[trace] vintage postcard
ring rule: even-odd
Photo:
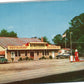
[[[10,2],[3,2],[3,0],[0,4],[0,84],[19,84],[40,83],[62,83],[79,82],[83,83],[84,81],[84,0],[27,0],[21,1],[17,0]]]

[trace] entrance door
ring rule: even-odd
[[[30,52],[30,57],[34,59],[34,52]]]
[[[11,58],[14,58],[15,60],[15,52],[13,50],[11,53]]]
[[[52,53],[52,57],[55,58],[55,55],[53,50]]]

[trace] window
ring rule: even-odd
[[[49,51],[46,51],[46,55],[49,55]]]
[[[18,56],[20,56],[20,51],[18,51]]]
[[[17,56],[17,51],[15,51],[15,56]]]
[[[15,56],[15,52],[13,50],[11,53],[11,57],[14,58]]]
[[[42,55],[49,55],[49,51],[46,50],[42,52]]]
[[[39,52],[37,52],[37,57],[39,54]]]
[[[42,55],[44,55],[44,51],[43,50]]]
[[[25,51],[25,56],[27,56],[27,51]]]

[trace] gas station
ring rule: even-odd
[[[70,58],[70,62],[84,62],[84,60],[80,60],[79,57],[78,51],[79,50],[75,49],[75,53],[73,54],[76,56],[71,55]]]
[[[73,50],[75,51],[74,55],[72,55],[72,36],[71,35],[72,35],[72,32],[70,32],[70,49],[71,49],[71,54],[69,58],[69,60],[70,62],[84,62],[84,60],[81,60],[79,59],[79,52],[78,52],[78,49]],[[66,33],[63,35],[63,38],[65,37],[65,48],[66,48]],[[73,42],[73,43],[78,43],[78,42]],[[65,36],[64,35],[65,35]]]

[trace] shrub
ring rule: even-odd
[[[49,56],[49,59],[52,59],[52,56]]]
[[[42,58],[39,58],[40,61]]]
[[[39,57],[39,60],[44,59],[46,59],[45,55],[44,57],[43,55],[40,59]]]
[[[20,57],[18,61],[22,61],[22,57]]]
[[[29,57],[25,57],[24,61],[25,60],[29,60]]]
[[[4,63],[7,63],[9,61],[6,59],[5,58]]]
[[[33,58],[29,58],[29,60],[33,60]]]
[[[12,62],[14,61],[14,58],[11,58]]]
[[[65,59],[70,58],[68,56],[64,56],[60,55],[62,56],[56,56],[57,59]]]
[[[43,55],[42,59],[46,59],[45,55],[44,57]]]
[[[9,61],[5,58],[0,58],[0,63],[7,63]]]

